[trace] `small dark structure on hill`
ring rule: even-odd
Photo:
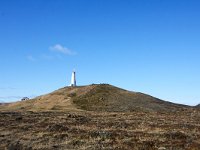
[[[29,100],[29,98],[28,97],[24,97],[20,100],[23,101]]]

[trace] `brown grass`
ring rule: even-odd
[[[175,104],[160,100],[151,96],[140,93],[127,91],[110,85],[101,84],[103,85],[94,85],[78,87],[66,87],[58,90],[46,95],[40,96],[34,99],[0,106],[0,149],[6,149],[10,150],[15,149],[37,149],[41,150],[60,149],[100,150],[104,149],[109,150],[113,149],[120,150],[127,150],[131,149],[138,150],[191,150],[199,150],[200,146],[200,109],[194,108],[187,106]]]
[[[190,149],[199,149],[200,145],[200,112],[195,110],[191,110],[186,112],[180,112],[175,115],[171,114],[167,114],[139,112],[124,113],[80,112],[26,112],[20,113],[8,112],[0,113],[0,149],[12,149],[13,147],[17,149],[87,149],[91,150],[96,149],[119,149],[123,150],[134,149],[142,150],[166,149],[177,149],[181,150]]]
[[[174,113],[177,111],[187,109],[190,107],[188,106],[180,105],[161,100],[157,98],[141,93],[128,91],[106,84],[101,84],[97,85],[93,84],[88,86],[71,87],[67,87],[60,89],[48,94],[40,96],[34,99],[30,100],[13,103],[4,106],[0,104],[0,110],[3,111],[44,111],[64,111],[69,110],[80,111],[84,110],[95,111],[120,112],[144,111],[151,112],[170,112]]]
[[[11,103],[5,106],[3,105],[0,106],[0,111],[65,111],[67,110],[82,111],[76,107],[73,103],[71,99],[75,96],[84,95],[82,94],[86,93],[93,88],[95,87],[91,86],[84,86],[82,87],[67,87],[60,89],[48,94],[37,97],[37,98],[25,101],[15,102],[17,103]]]

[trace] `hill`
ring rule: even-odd
[[[16,149],[20,150],[25,149],[35,149],[39,150],[50,149],[93,150],[107,150],[111,149],[122,150],[128,150],[132,149],[141,150],[164,150],[168,149],[187,150],[199,150],[200,144],[200,110],[186,106],[172,103],[141,93],[128,91],[111,85],[106,84],[94,85],[87,86],[71,87],[65,87],[48,94],[40,96],[34,99],[9,104],[5,106],[0,106],[0,149]]]
[[[199,104],[194,107],[199,108],[200,108],[200,104]]]
[[[127,111],[141,111],[139,110],[146,111],[152,111],[161,112],[159,111],[172,112],[178,110],[176,109],[181,109],[188,108],[187,106],[183,105],[176,104],[158,99],[149,95],[138,92],[133,92],[122,89],[106,84],[101,84],[99,85],[95,85],[95,88],[93,88],[88,92],[85,94],[75,97],[74,97],[73,101],[79,108],[87,110],[106,111],[122,111],[120,112]]]
[[[176,104],[158,99],[149,95],[137,92],[128,91],[108,84],[94,84],[86,86],[69,87],[65,87],[48,94],[40,96],[34,99],[20,102],[12,103],[5,107],[1,108],[1,109],[17,111],[22,111],[26,110],[33,111],[58,111],[73,110],[80,111],[84,110],[91,111],[103,111],[110,112],[145,111],[150,112],[148,111],[155,112],[173,112],[179,110],[185,109],[189,107],[184,105]]]

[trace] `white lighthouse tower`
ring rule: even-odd
[[[76,74],[74,70],[72,73],[71,79],[71,83],[70,86],[75,87],[76,85]]]

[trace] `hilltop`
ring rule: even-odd
[[[85,110],[90,111],[94,111],[117,112],[129,112],[136,111],[159,112],[172,112],[184,109],[189,108],[189,106],[182,105],[169,102],[158,99],[149,95],[138,92],[134,92],[125,90],[108,84],[94,84],[86,86],[66,87],[57,90],[49,94],[43,95],[31,100],[23,101],[12,103],[1,109],[16,111],[23,111],[27,110],[32,111],[61,111],[72,110],[81,111]]]

